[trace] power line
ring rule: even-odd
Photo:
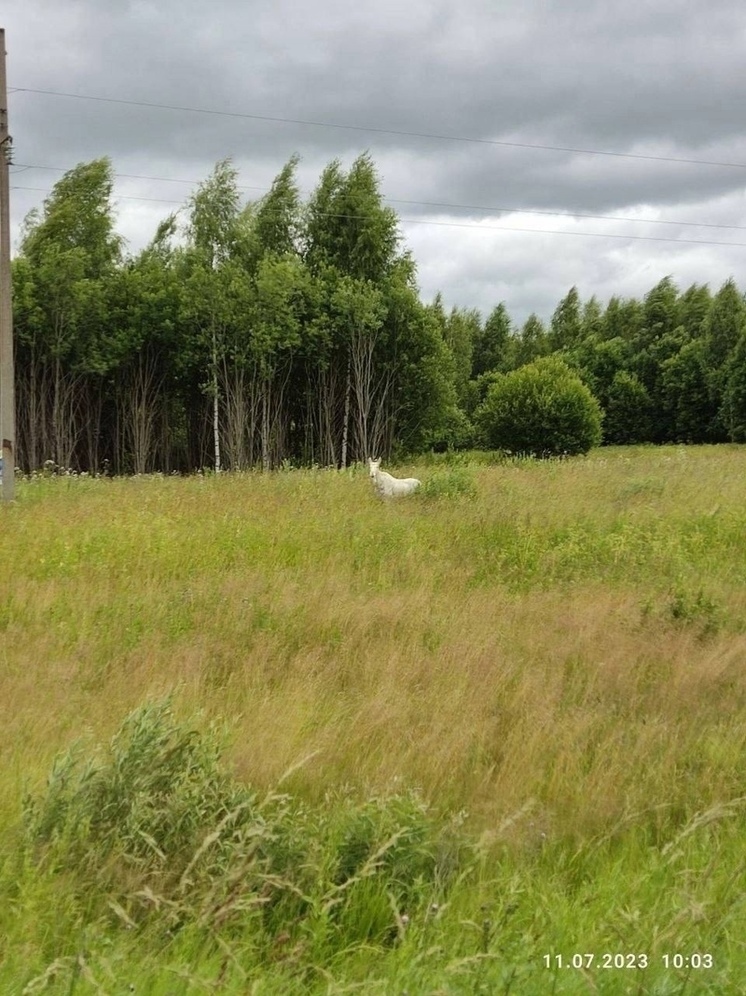
[[[746,226],[683,221],[671,221],[648,218],[626,218],[622,216],[600,215],[578,212],[565,212],[519,207],[493,206],[493,207],[407,200],[386,198],[394,203],[408,204],[424,206],[491,212],[504,212],[570,218],[581,218],[591,220],[616,221],[630,223],[685,226],[746,231]]]
[[[389,135],[484,145],[496,147],[559,152],[587,155],[602,156],[644,161],[674,163],[725,168],[746,169],[746,164],[680,157],[638,154],[604,150],[569,147],[427,133],[363,126],[282,117],[158,103],[25,87],[17,87],[14,92],[19,92],[148,108],[228,117],[242,119]]]
[[[535,234],[560,235],[578,237],[600,238],[671,243],[729,247],[739,247],[746,248],[746,242],[727,242],[681,238],[672,238],[626,234],[583,232],[576,232],[564,230],[547,230],[509,226],[502,226],[449,222],[441,222],[422,219],[412,219],[400,218],[401,223],[426,224],[448,227],[477,228],[481,230],[489,230]]]
[[[162,177],[156,177],[147,175],[135,174],[130,174],[117,172],[115,177],[122,178],[185,184],[195,186],[204,181]],[[23,169],[34,169],[61,172],[68,172],[65,168],[43,165],[16,163],[19,172]],[[242,185],[238,184],[238,189],[267,191],[267,187],[258,185]]]
[[[146,197],[131,195],[117,194],[115,198],[142,201],[177,204],[183,204],[183,201],[179,201],[161,198]],[[10,189],[33,191],[48,193],[47,188],[43,188],[23,185],[11,185]]]
[[[393,204],[407,204],[417,206],[500,213],[516,213],[568,218],[581,218],[591,220],[615,221],[626,223],[695,227],[722,230],[746,231],[746,226],[646,218],[627,218],[619,216],[527,208],[519,206],[498,206],[470,205],[402,199],[388,197],[384,200]],[[202,181],[133,174],[129,174],[117,172],[115,177],[122,178],[185,184],[195,186]],[[50,166],[18,163],[19,170],[35,169],[64,172],[63,168]],[[245,185],[237,184],[237,189],[267,191],[266,187],[255,185]],[[127,199],[153,200],[168,203],[182,203],[160,198],[128,197]],[[45,188],[20,187],[16,189],[42,190]]]
[[[576,232],[564,230],[544,230],[513,226],[487,225],[476,223],[436,221],[429,219],[399,217],[398,221],[402,224],[417,224],[441,227],[451,227],[531,234],[560,235],[579,237],[646,241],[742,248],[746,248],[746,243],[678,238],[671,238],[612,233]],[[124,199],[148,201],[155,201],[163,203],[184,203],[179,201],[168,201],[164,199],[142,197],[131,195],[117,195]],[[340,214],[332,212],[321,212],[324,217],[340,219],[355,220],[359,215]],[[10,189],[36,190],[44,192],[45,188],[15,186]]]

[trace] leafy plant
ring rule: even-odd
[[[476,488],[472,478],[466,469],[459,467],[454,467],[450,470],[436,473],[423,483],[418,493],[425,498],[430,500],[451,499],[462,497],[472,498],[476,496]]]
[[[598,403],[589,390],[561,359],[554,357],[545,357],[508,374],[498,377],[488,390],[485,400],[476,412],[475,419],[488,447],[539,456],[572,455],[586,452],[601,441],[601,426],[602,414]]]

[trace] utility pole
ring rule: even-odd
[[[10,225],[9,170],[12,142],[8,128],[8,111],[6,69],[5,30],[0,27],[0,434],[2,441],[2,498],[4,502],[13,500],[15,489],[15,419],[14,374],[10,260]]]

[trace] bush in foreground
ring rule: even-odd
[[[476,844],[467,842],[457,819],[438,828],[415,793],[358,800],[346,792],[330,793],[319,806],[306,805],[286,795],[252,793],[219,771],[218,737],[178,724],[167,704],[143,708],[129,717],[106,752],[86,762],[70,753],[56,763],[46,793],[26,801],[23,833],[2,836],[13,848],[0,851],[0,930],[8,939],[0,960],[0,990],[23,993],[132,992],[309,993],[364,991],[545,994],[551,990],[579,996],[592,988],[614,996],[634,990],[644,996],[691,991],[668,951],[706,951],[708,994],[732,994],[743,942],[737,927],[743,902],[731,872],[742,854],[743,798],[715,805],[659,832],[661,804],[627,822],[582,846],[557,838],[517,855],[497,845],[501,833],[532,810],[529,804]],[[560,965],[555,952],[576,951],[579,940],[595,951],[643,951],[635,969],[613,974],[597,965],[582,975]],[[690,905],[682,914],[681,880]]]
[[[215,730],[202,735],[176,721],[167,702],[140,709],[127,718],[104,756],[83,762],[75,750],[56,760],[44,795],[24,800],[24,842],[32,862],[72,881],[77,895],[95,907],[100,900],[127,926],[142,925],[155,919],[170,932],[189,926],[210,931],[251,927],[269,945],[279,933],[326,934],[331,924],[342,949],[350,943],[380,942],[395,934],[397,910],[414,909],[431,898],[436,881],[443,882],[443,840],[418,797],[408,793],[359,803],[342,793],[314,810],[282,793],[260,795],[238,784],[220,770],[219,738]]]

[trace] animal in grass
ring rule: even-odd
[[[369,459],[370,478],[374,481],[377,492],[382,497],[399,497],[412,494],[422,483],[416,478],[400,479],[394,477],[388,473],[380,470],[380,459],[375,460]]]

